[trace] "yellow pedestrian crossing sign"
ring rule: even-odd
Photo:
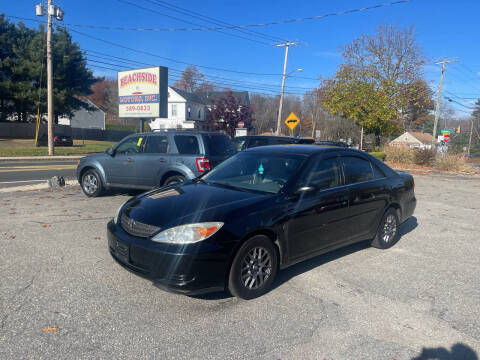
[[[297,126],[300,121],[300,120],[292,111],[289,116],[286,118],[285,123],[290,129],[290,130],[294,131],[292,130]]]

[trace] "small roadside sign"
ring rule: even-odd
[[[240,128],[244,128],[244,124],[245,125],[243,121],[239,121],[241,122],[238,122],[237,127]]]
[[[290,129],[290,130],[294,131],[292,130],[297,126],[300,121],[300,120],[292,111],[289,116],[286,118],[285,123]]]

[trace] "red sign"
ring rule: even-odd
[[[245,125],[243,121],[239,121],[241,122],[238,122],[237,126],[239,127],[237,128],[243,128],[244,126]]]
[[[450,135],[445,134],[444,137],[444,142],[447,143],[448,143],[450,139],[449,136]]]

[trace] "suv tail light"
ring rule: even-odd
[[[197,158],[196,161],[197,168],[199,172],[205,172],[206,170],[210,170],[210,162],[208,158]]]

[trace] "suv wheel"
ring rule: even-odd
[[[87,196],[92,197],[97,197],[102,193],[103,189],[103,185],[99,175],[96,170],[90,169],[85,171],[81,178],[81,186],[83,191]]]
[[[172,176],[166,179],[164,183],[164,186],[167,186],[183,182],[184,180],[185,182],[185,177],[180,175],[174,175],[176,176]]]

